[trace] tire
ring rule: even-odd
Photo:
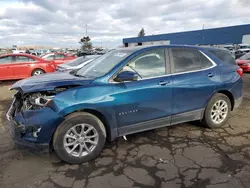
[[[226,95],[219,93],[217,93],[211,98],[205,110],[204,115],[202,122],[206,127],[212,128],[216,128],[220,127],[226,123],[229,117],[231,110],[231,103],[229,99]],[[222,111],[218,110],[216,110],[218,107],[216,104],[220,106],[220,104],[222,109],[224,103],[224,106],[227,106],[227,113],[226,111],[226,107],[225,109],[224,107]],[[220,118],[217,119],[216,120],[216,116]],[[222,115],[217,115],[220,114]],[[220,122],[219,120],[220,119]]]
[[[32,71],[31,76],[35,76],[40,75],[45,73],[45,71],[41,69],[36,69]]]
[[[66,117],[64,121],[59,125],[54,135],[53,140],[53,147],[58,157],[64,161],[71,164],[76,164],[86,162],[91,160],[97,157],[101,151],[102,151],[106,141],[106,131],[104,126],[102,122],[95,116],[89,113],[83,112],[76,112]],[[82,125],[86,132],[92,127],[91,131],[84,136],[82,138],[79,134],[82,129]],[[89,134],[93,134],[91,140],[91,141],[96,144],[90,147],[91,143],[87,137],[91,137]],[[72,137],[80,137],[77,139],[66,138],[71,134],[77,135]],[[68,150],[72,150],[77,144],[78,141],[78,145],[72,153]],[[71,144],[74,143],[74,146],[66,146],[66,144]],[[81,146],[83,151],[80,155],[80,150]],[[74,128],[78,134],[73,133]],[[98,134],[98,140],[94,135]],[[89,151],[85,148],[87,147]]]

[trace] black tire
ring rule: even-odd
[[[44,74],[46,72],[44,70],[37,68],[39,69],[34,69],[31,74],[31,76],[36,76],[36,74],[34,73],[39,72],[41,72],[39,73]]]
[[[210,100],[206,107],[203,118],[202,122],[206,127],[211,128],[216,128],[220,127],[226,123],[229,117],[231,110],[231,103],[229,99],[226,95],[220,93],[216,93]],[[226,116],[222,122],[217,124],[212,120],[211,113],[213,107],[216,102],[220,100],[222,100],[226,102],[228,107],[228,112]]]
[[[53,140],[53,147],[58,157],[64,161],[71,164],[77,164],[89,161],[97,157],[101,151],[102,151],[106,141],[106,131],[104,126],[102,122],[95,116],[89,113],[83,112],[77,112],[67,116],[63,122],[59,125],[54,135]],[[64,147],[63,141],[66,133],[69,129],[75,125],[80,124],[84,124],[82,123],[88,124],[95,128],[99,137],[98,140],[97,144],[93,151],[86,155],[87,156],[76,157],[69,154]]]

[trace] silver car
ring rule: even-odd
[[[87,55],[89,56],[85,56],[79,57],[77,58],[67,62],[63,64],[58,65],[56,69],[56,71],[60,71],[61,72],[66,71],[79,69],[83,67],[92,61],[100,56],[101,55]]]

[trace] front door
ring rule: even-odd
[[[128,63],[121,71],[126,70],[137,72],[140,77],[137,81],[118,83],[114,83],[114,96],[115,104],[114,108],[116,117],[119,135],[123,135],[168,125],[170,122],[172,94],[172,82],[171,77],[169,74],[169,70],[166,65],[169,61],[168,55],[164,55],[169,52],[163,48],[159,48],[157,49],[149,50],[141,53],[131,60]]]
[[[12,61],[13,61],[13,57],[11,56],[2,56],[4,57],[0,57],[0,80],[14,79],[13,78],[14,76],[13,71],[11,67]]]
[[[182,48],[173,48],[170,52],[172,73],[173,85],[172,83],[173,91],[173,103],[172,110],[173,114],[172,121],[173,124],[187,121],[200,119],[202,115],[207,102],[215,90],[218,84],[218,80],[220,80],[220,74],[216,68],[215,69],[216,64],[207,58],[204,53],[194,49]]]

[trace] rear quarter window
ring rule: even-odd
[[[232,65],[236,65],[235,59],[233,57],[229,52],[225,50],[213,49],[212,49],[207,50],[211,53],[224,63],[230,64]]]

